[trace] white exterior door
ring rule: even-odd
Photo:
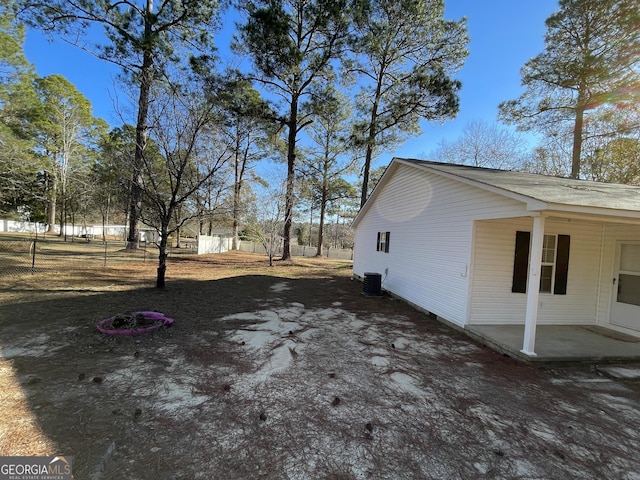
[[[617,270],[614,279],[614,283],[610,323],[614,325],[640,331],[640,242],[620,242],[618,246],[617,263]]]

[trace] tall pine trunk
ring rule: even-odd
[[[240,136],[237,134],[238,130],[236,128],[236,147],[234,171],[234,183],[232,215],[233,217],[233,225],[232,250],[238,250],[239,223],[240,201],[240,196],[242,184],[242,175],[243,169],[240,169],[239,161],[240,163],[239,154],[240,146],[238,138]]]
[[[56,214],[57,192],[57,174],[47,173],[48,187],[48,203],[47,220],[48,226],[47,233],[54,233],[55,231]]]
[[[296,141],[298,124],[297,120],[298,114],[298,96],[292,96],[290,113],[288,125],[289,129],[288,136],[287,171],[285,202],[285,217],[283,238],[284,236],[282,260],[287,260],[291,258],[290,247],[294,200],[295,165],[296,155]]]
[[[575,110],[575,117],[573,134],[572,157],[571,173],[570,178],[579,179],[581,164],[581,153],[583,132],[584,116],[584,107],[580,103]]]
[[[328,186],[327,184],[326,171],[323,179],[322,196],[321,201],[319,222],[318,241],[317,249],[316,253],[316,257],[321,257],[322,255],[323,235],[323,231],[325,215],[327,199],[327,194]],[[311,231],[309,234],[311,235]]]
[[[138,248],[139,229],[138,225],[142,206],[142,193],[143,185],[142,172],[144,161],[144,157],[148,136],[148,128],[147,121],[149,106],[150,89],[154,78],[153,69],[154,61],[150,38],[152,33],[151,17],[153,10],[153,0],[147,0],[145,20],[145,37],[148,41],[143,54],[143,60],[140,72],[140,88],[138,100],[138,110],[136,128],[136,141],[134,159],[132,170],[131,192],[129,210],[129,229],[127,245],[128,250]]]
[[[378,81],[371,113],[369,128],[367,134],[365,161],[363,172],[363,178],[361,196],[361,207],[364,206],[368,196],[368,187],[370,170],[373,154],[378,118],[378,111],[381,95],[382,73],[381,71]]]

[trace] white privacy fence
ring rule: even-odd
[[[42,223],[31,222],[25,221],[16,221],[12,220],[0,219],[0,232],[15,232],[36,233],[34,232],[42,233],[47,230],[47,225]]]
[[[112,237],[125,238],[126,234],[126,226],[122,225],[79,225],[65,224],[63,233],[69,236],[98,238],[104,235]],[[0,219],[0,232],[27,233],[43,233],[48,231],[48,224],[34,222]],[[58,235],[61,231],[59,224],[53,226],[54,234]],[[141,237],[141,241],[146,240]]]
[[[212,236],[198,235],[198,254],[200,255],[204,254],[221,253],[229,251],[232,247],[232,236]]]

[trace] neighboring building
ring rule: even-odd
[[[524,324],[523,353],[534,357],[536,324],[599,326],[640,337],[640,187],[601,183],[532,174],[396,158],[391,163],[354,222],[355,233],[354,274],[362,278],[367,271],[381,273],[383,289],[459,326]]]

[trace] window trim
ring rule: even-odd
[[[377,232],[377,242],[376,251],[385,253],[389,253],[390,232]]]
[[[541,266],[546,266],[553,265],[552,280],[550,291],[541,291],[539,292],[558,295],[565,295],[567,292],[567,286],[569,259],[570,253],[570,236],[561,234],[545,234],[545,237],[552,236],[556,237],[555,244],[554,261],[552,265],[550,262],[543,262]],[[531,233],[526,231],[517,231],[516,234],[512,288],[512,293],[526,293],[529,270],[529,264]]]

